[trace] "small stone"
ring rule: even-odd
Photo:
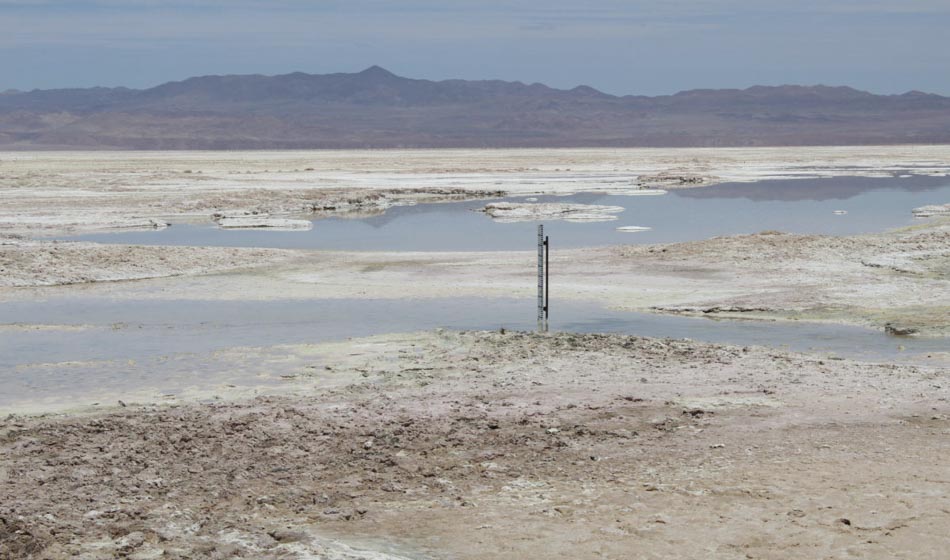
[[[306,542],[311,540],[309,535],[302,531],[294,531],[290,529],[278,529],[268,533],[275,541],[283,543],[296,542]]]
[[[902,326],[891,322],[887,322],[884,327],[886,333],[895,336],[910,336],[918,334],[919,330],[916,327]]]
[[[142,532],[136,531],[128,534],[117,540],[116,543],[117,547],[121,550],[126,551],[132,550],[137,548],[143,544],[145,540],[145,536]]]

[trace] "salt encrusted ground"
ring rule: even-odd
[[[152,227],[148,221],[211,220],[211,214],[256,212],[276,218],[375,213],[395,205],[428,201],[486,198],[506,193],[514,195],[553,194],[594,191],[643,193],[645,189],[696,188],[719,182],[845,176],[888,177],[895,172],[934,175],[950,174],[950,148],[943,146],[894,146],[712,149],[419,150],[406,151],[189,152],[0,152],[0,233],[48,235],[121,228]]]
[[[853,362],[766,349],[617,336],[558,334],[426,332],[282,349],[314,361],[276,396],[210,403],[109,402],[106,410],[65,415],[11,415],[0,418],[0,558],[578,558],[943,558],[950,545],[950,388],[948,368]],[[358,253],[215,248],[109,246],[33,241],[29,236],[130,227],[158,227],[166,221],[258,212],[278,219],[381,211],[398,203],[536,193],[698,187],[715,182],[833,175],[946,174],[950,168],[947,146],[706,150],[569,150],[217,153],[72,153],[0,154],[0,302],[80,294],[126,300],[165,298],[187,299],[378,298],[532,295],[533,253]],[[556,252],[557,297],[594,301],[614,307],[672,313],[832,321],[950,335],[950,221],[933,219],[902,231],[849,237],[764,233],[666,245],[619,247]],[[0,325],[0,333],[30,329],[83,329],[86,325]]]
[[[0,556],[7,558],[472,558],[799,558],[939,559],[949,547],[950,389],[947,369],[865,364],[791,354],[774,350],[617,336],[439,332],[377,337],[315,347],[317,368],[292,396],[260,398],[248,402],[160,406],[131,403],[91,415],[33,418],[13,416],[0,420]]]

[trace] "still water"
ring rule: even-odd
[[[159,393],[229,384],[254,386],[307,365],[268,346],[311,343],[393,332],[407,332],[442,327],[460,329],[534,329],[534,299],[319,300],[243,301],[115,301],[104,297],[66,298],[0,304],[0,407],[68,396],[82,402],[84,395],[148,387]],[[556,248],[684,241],[767,230],[840,235],[879,231],[911,224],[913,207],[950,201],[950,178],[896,175],[888,178],[843,178],[731,184],[672,192],[661,196],[627,196],[586,193],[563,197],[541,196],[538,201],[615,205],[626,208],[616,221],[593,223],[546,222]],[[311,231],[278,232],[221,230],[209,225],[177,225],[162,231],[86,235],[71,239],[137,244],[244,246],[348,250],[504,250],[533,248],[536,223],[498,223],[476,211],[484,201],[398,207],[378,216],[355,219],[319,219]],[[608,332],[701,340],[742,345],[765,345],[866,360],[917,361],[928,353],[950,351],[946,339],[894,338],[874,330],[825,324],[704,319],[610,311],[591,302],[558,303],[550,329],[577,332]],[[261,348],[250,362],[233,360],[233,348]],[[634,234],[617,233],[620,226],[647,226],[653,230]],[[72,325],[78,328],[22,329],[22,325]]]
[[[26,330],[8,329],[0,335],[0,409],[18,402],[68,395],[76,397],[148,387],[158,392],[178,393],[185,388],[208,388],[223,384],[260,385],[263,370],[271,380],[306,366],[266,347],[274,345],[305,344],[393,332],[408,332],[442,327],[456,329],[534,329],[534,299],[321,300],[237,301],[114,301],[108,298],[65,298],[38,302],[0,303],[0,314],[6,324],[74,325],[80,329]],[[560,302],[549,328],[558,331],[623,333],[659,337],[686,338],[741,345],[765,345],[865,360],[914,361],[929,352],[947,351],[947,341],[940,339],[890,337],[869,329],[826,324],[704,319],[613,311],[585,302]],[[217,353],[233,347],[265,349],[253,353],[255,367],[232,362]]]
[[[564,202],[620,206],[625,208],[616,221],[588,223],[546,221],[546,227],[558,249],[622,244],[679,242],[771,230],[788,232],[840,235],[876,232],[912,224],[911,209],[928,204],[942,204],[950,200],[950,180],[946,177],[898,176],[887,178],[834,178],[723,184],[704,188],[675,190],[661,196],[629,196],[586,193],[560,197],[536,196],[539,202]],[[212,225],[177,224],[166,230],[85,235],[68,239],[113,243],[287,248],[374,251],[466,251],[530,249],[535,222],[499,223],[478,211],[486,202],[469,201],[456,203],[426,204],[393,208],[382,215],[357,219],[329,218],[316,220],[311,231],[220,230]],[[623,226],[645,226],[653,229],[636,233],[620,233],[615,228]],[[524,197],[505,200],[523,201]],[[843,209],[847,214],[834,214]]]

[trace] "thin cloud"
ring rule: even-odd
[[[510,0],[408,0],[400,2],[377,0],[0,0],[0,74],[10,87],[63,86],[93,83],[147,84],[197,73],[303,71],[349,71],[378,62],[417,77],[501,78],[545,82],[567,88],[582,82],[615,93],[660,93],[681,89],[775,82],[847,84],[876,91],[922,89],[950,92],[950,80],[945,71],[950,55],[942,35],[950,22],[950,1],[938,0],[603,0],[580,4],[573,0],[530,2]]]

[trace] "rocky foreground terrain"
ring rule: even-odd
[[[481,332],[383,336],[320,348],[310,379],[297,396],[167,407],[122,402],[109,411],[68,417],[6,417],[0,423],[0,555],[5,558],[528,558],[941,558],[950,545],[948,488],[950,411],[947,369],[867,364],[790,354],[772,350],[620,336]],[[325,379],[339,388],[320,389]]]

